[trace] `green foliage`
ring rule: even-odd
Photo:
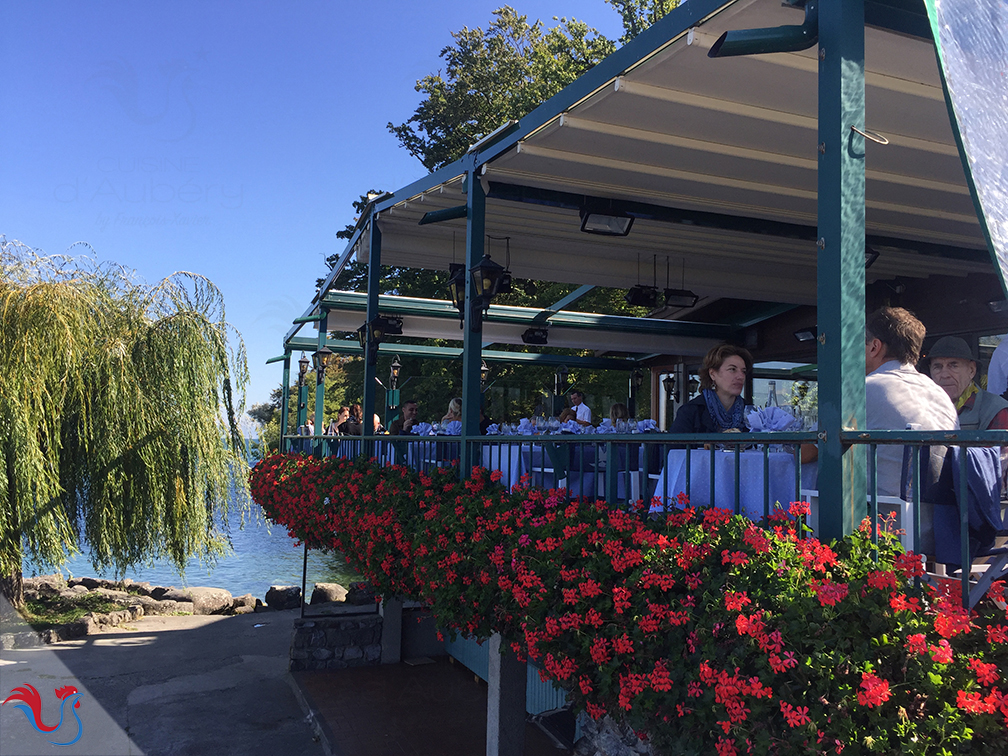
[[[94,592],[90,592],[77,598],[64,598],[59,596],[34,599],[26,601],[24,617],[33,630],[38,631],[54,628],[73,622],[91,612],[105,614],[123,609],[123,605]]]
[[[94,568],[121,572],[152,559],[168,558],[181,570],[192,556],[212,559],[227,547],[221,529],[230,501],[247,501],[245,445],[235,417],[241,413],[248,376],[243,342],[226,320],[222,295],[207,278],[180,272],[152,286],[139,281],[133,271],[93,263],[87,258],[45,257],[0,236],[0,575],[20,574],[23,555],[42,565],[60,565],[86,541]]]
[[[605,0],[620,14],[624,28],[624,34],[619,41],[623,44],[627,43],[679,5],[682,0]]]
[[[389,122],[388,128],[406,149],[432,171],[457,159],[477,140],[511,119],[520,119],[616,49],[613,43],[582,22],[564,19],[546,31],[540,21],[530,25],[526,17],[505,6],[493,12],[494,19],[485,30],[464,28],[452,34],[455,42],[442,50],[440,56],[445,62],[444,74],[430,74],[416,83],[416,90],[425,96],[409,120],[397,126]]]

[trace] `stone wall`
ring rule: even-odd
[[[382,617],[372,612],[366,614],[325,617],[308,617],[295,619],[290,652],[290,671],[334,669],[379,664],[381,659],[381,645]]]

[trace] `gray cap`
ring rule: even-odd
[[[944,336],[937,341],[929,351],[927,356],[930,358],[943,358],[960,359],[976,361],[969,346],[965,340],[959,337],[951,336]]]

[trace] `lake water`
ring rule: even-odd
[[[244,529],[240,528],[240,515],[235,513],[230,521],[233,552],[222,558],[210,570],[193,559],[182,578],[171,563],[160,562],[126,573],[125,577],[155,585],[194,586],[212,586],[226,589],[236,596],[248,593],[263,600],[270,585],[301,585],[303,547],[296,546],[282,526],[267,524],[259,506],[253,502]],[[337,582],[345,586],[361,578],[348,568],[340,556],[310,550],[308,554],[307,583],[308,599],[314,582]],[[100,573],[93,569],[85,554],[71,560],[61,569],[64,575],[77,577],[84,576],[115,578],[113,573]],[[40,574],[44,570],[27,563],[23,566],[25,576]]]

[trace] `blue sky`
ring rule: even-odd
[[[228,2],[90,2],[4,3],[0,16],[5,41],[0,50],[0,96],[6,113],[0,135],[0,233],[51,253],[62,253],[77,240],[91,243],[98,259],[126,264],[151,283],[180,269],[206,275],[223,290],[230,322],[244,335],[250,364],[249,404],[264,401],[281,379],[280,367],[263,363],[281,351],[283,334],[310,301],[315,279],[325,273],[324,258],[345,246],[334,234],[352,220],[351,202],[368,188],[397,189],[426,173],[386,130],[386,122],[405,122],[419,102],[414,81],[441,68],[438,53],[461,27],[486,26],[499,1],[471,0],[341,2]],[[575,16],[616,40],[622,31],[617,14],[602,0],[513,0],[512,7],[551,26],[553,16]]]

